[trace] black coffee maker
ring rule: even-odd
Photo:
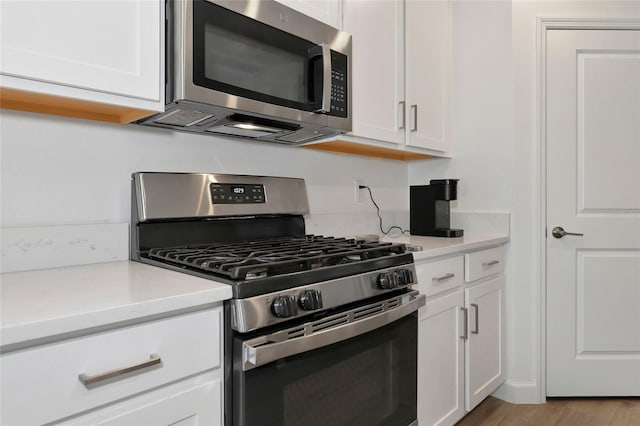
[[[457,199],[457,185],[458,179],[441,179],[439,180],[431,180],[430,185],[410,186],[410,234],[415,235],[446,237],[458,237],[463,236],[463,229],[450,229],[450,201]]]

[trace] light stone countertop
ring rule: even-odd
[[[0,274],[0,349],[9,346],[121,322],[130,321],[174,311],[186,310],[203,305],[219,303],[233,295],[230,285],[136,262],[119,261],[113,262]]]
[[[144,318],[216,303],[231,298],[232,290],[229,285],[141,263],[128,261],[113,262],[0,274],[0,348],[7,347],[121,322],[139,320]],[[467,235],[457,238],[441,238],[410,235],[394,237],[385,235],[380,241],[405,243],[414,246],[420,246],[422,250],[412,252],[416,262],[465,251],[479,250],[509,242],[509,235]]]
[[[474,234],[455,238],[432,237],[412,235],[396,236],[384,236],[379,241],[402,243],[423,248],[419,251],[413,251],[414,261],[418,261],[466,251],[472,251],[508,243],[510,239],[508,235],[472,235]]]

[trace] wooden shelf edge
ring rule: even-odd
[[[153,111],[89,101],[31,92],[15,89],[0,87],[0,108],[62,116],[123,124],[147,117],[158,112]]]
[[[437,158],[431,155],[418,153],[414,152],[381,147],[342,140],[331,140],[333,141],[321,142],[302,146],[305,148],[326,151],[366,156],[404,161],[410,161]]]

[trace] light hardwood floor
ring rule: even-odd
[[[489,397],[458,423],[456,426],[595,426],[640,426],[640,398],[579,398],[575,399],[559,398],[549,399],[546,404],[511,404],[492,397]]]

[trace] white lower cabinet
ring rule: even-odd
[[[222,424],[222,307],[219,306],[140,323],[119,325],[115,328],[60,340],[8,352],[0,354],[0,369],[2,376],[0,425],[68,424],[143,425],[215,425]]]
[[[461,263],[462,255],[457,255],[435,261],[427,260],[416,264],[419,291],[428,296],[426,305],[420,310],[418,332],[418,419],[420,425],[453,425],[502,384],[504,380],[505,357],[504,298],[505,279],[503,273],[503,247],[475,252],[473,256],[464,255],[466,264]],[[485,261],[492,249],[491,255],[500,254],[500,263],[491,263],[491,274],[471,282],[463,282],[462,277],[465,269],[469,268],[469,262],[478,259]]]
[[[505,332],[504,323],[504,297],[505,277],[501,276],[465,289],[465,307],[468,313],[468,338],[465,345],[465,410],[470,411],[494,391],[504,382],[505,351],[504,336]]]
[[[218,379],[211,380],[206,374],[195,380],[191,380],[184,384],[169,386],[165,389],[153,392],[142,398],[135,398],[129,401],[101,410],[97,410],[88,414],[55,424],[62,426],[99,425],[104,426],[135,426],[148,425],[181,426],[195,426],[222,425],[222,381]],[[202,383],[198,383],[199,379],[207,379]]]
[[[461,314],[464,304],[464,291],[461,289],[450,294],[428,301],[420,311],[418,330],[419,335],[418,394],[418,417],[420,425],[451,425],[464,416],[465,412],[464,403],[464,341],[460,338],[463,326],[463,318]]]

